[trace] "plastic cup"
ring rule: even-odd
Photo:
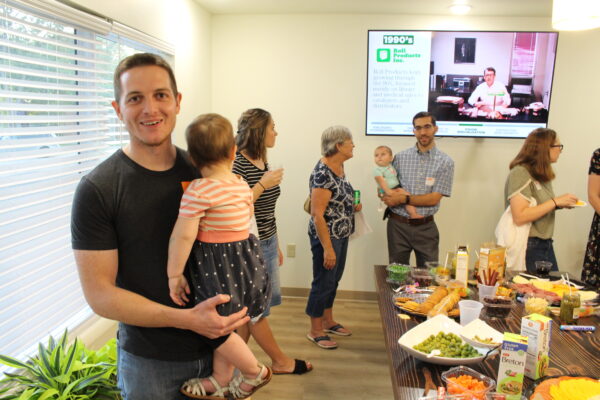
[[[491,286],[480,284],[478,284],[478,288],[479,298],[480,300],[487,296],[491,297],[495,296],[498,285],[498,284]]]
[[[464,326],[474,320],[478,318],[483,307],[483,304],[477,301],[471,300],[462,300],[458,302],[460,313],[460,325]]]
[[[272,162],[274,163],[269,163],[268,168],[269,171],[273,171],[277,170],[282,169],[284,168],[282,163],[278,162]]]

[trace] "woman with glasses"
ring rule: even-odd
[[[531,223],[525,256],[526,268],[529,273],[536,273],[535,261],[548,261],[552,263],[551,270],[557,271],[558,267],[553,247],[553,238],[555,215],[555,210],[565,208],[570,209],[577,203],[578,199],[575,195],[568,193],[556,197],[551,184],[555,176],[552,166],[558,159],[564,147],[560,142],[556,132],[551,129],[539,128],[532,131],[526,139],[521,149],[515,158],[510,164],[510,170],[505,187],[506,206],[510,206],[514,223],[518,226]]]

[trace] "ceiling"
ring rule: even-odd
[[[415,15],[449,15],[448,6],[454,2],[469,3],[473,8],[468,15],[473,16],[528,17],[550,17],[552,10],[552,0],[194,0],[212,14],[309,14],[313,13],[358,14],[392,14]]]

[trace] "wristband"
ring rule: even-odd
[[[410,203],[410,195],[406,195],[406,204],[409,205]]]
[[[259,181],[257,183],[264,189],[262,190],[266,190],[266,189],[263,184]]]
[[[561,207],[559,207],[554,199],[555,198],[551,198],[551,199],[553,202],[555,206],[555,209],[561,209]]]

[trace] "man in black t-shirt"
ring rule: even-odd
[[[180,400],[179,388],[185,380],[197,376],[207,376],[211,372],[212,351],[203,344],[198,334],[214,339],[227,334],[248,322],[244,309],[227,317],[220,316],[214,307],[230,300],[226,295],[215,296],[193,307],[179,308],[170,300],[166,270],[169,238],[177,217],[184,184],[198,177],[198,171],[192,166],[184,152],[173,145],[171,139],[181,100],[172,70],[161,57],[148,53],[132,55],[121,61],[114,74],[115,101],[111,104],[129,132],[130,143],[103,162],[81,180],[74,197],[72,215],[72,244],[85,297],[94,311],[101,316],[119,321],[118,341],[119,347],[118,372],[119,385],[125,400]]]

